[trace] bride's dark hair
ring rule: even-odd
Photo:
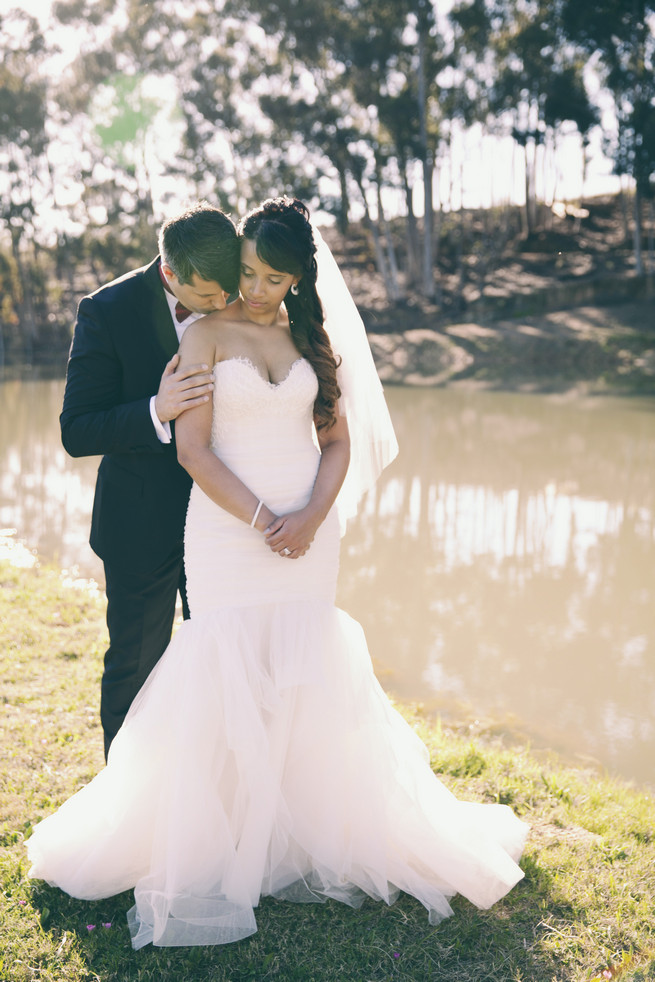
[[[301,201],[284,196],[267,200],[247,214],[240,222],[237,229],[239,236],[254,242],[258,258],[273,269],[300,277],[296,295],[289,290],[284,299],[289,318],[292,339],[300,354],[309,361],[317,377],[319,389],[314,408],[317,429],[329,429],[336,421],[336,406],[340,393],[336,374],[337,364],[324,325],[324,313],[316,288],[317,269],[316,252],[308,210]]]

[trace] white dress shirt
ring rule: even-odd
[[[178,301],[176,297],[167,290],[163,291],[168,304],[179,342],[180,342],[187,327],[196,320],[206,315],[192,312],[183,321],[178,322],[175,311],[176,305]],[[156,396],[152,396],[150,400],[150,413],[159,441],[166,444],[171,442],[171,433],[170,422],[167,421],[162,423],[158,418],[155,407],[155,402]]]

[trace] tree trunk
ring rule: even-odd
[[[525,184],[525,204],[526,234],[528,238],[534,230],[534,225],[532,211],[531,171],[528,148],[527,138],[524,147]]]
[[[11,234],[12,254],[16,265],[21,297],[21,302],[18,306],[19,326],[20,337],[22,342],[24,357],[28,363],[32,363],[34,350],[34,342],[36,334],[36,326],[34,314],[32,285],[29,281],[24,266],[20,249],[20,233],[12,227]]]
[[[336,217],[337,221],[337,226],[341,234],[346,234],[349,226],[349,199],[346,168],[339,163],[336,164],[339,178],[340,194],[340,203],[339,210]]]
[[[428,145],[427,124],[427,97],[425,59],[425,41],[424,28],[421,24],[419,28],[418,45],[419,64],[418,77],[418,104],[420,127],[420,139],[422,158],[424,193],[424,233],[422,275],[422,291],[428,299],[433,299],[435,294],[433,248],[433,193],[432,189],[433,169],[433,157]]]
[[[638,185],[635,187],[634,206],[634,240],[635,270],[638,275],[643,275],[644,271],[642,244],[642,232],[641,207],[642,195]]]
[[[407,161],[401,169],[406,206],[406,235],[407,257],[407,286],[412,288],[418,279],[419,259],[418,261],[419,251],[418,232],[415,214],[413,208],[413,192],[407,176]]]
[[[384,237],[386,245],[386,255],[389,273],[389,284],[388,293],[394,301],[398,301],[402,294],[399,281],[399,272],[390,227],[385,214],[381,195],[382,181],[380,163],[376,157],[376,193],[378,216],[378,228],[384,229]]]
[[[370,232],[373,242],[376,263],[376,267],[383,281],[388,300],[393,301],[394,299],[391,286],[391,280],[381,239],[376,223],[372,219],[364,187],[359,177],[355,174],[355,179],[361,195],[364,208],[364,222],[365,226]]]
[[[387,259],[390,272],[390,291],[395,301],[397,301],[404,297],[405,292],[402,288],[400,283],[399,272],[393,240],[391,228],[387,219],[383,211],[381,213],[387,249]]]
[[[620,187],[619,194],[621,206],[623,222],[624,240],[627,246],[629,239],[629,224],[627,203],[624,189],[623,178],[620,178]]]

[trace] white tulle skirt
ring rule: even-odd
[[[140,692],[111,747],[106,769],[37,827],[28,842],[31,873],[75,897],[98,900],[134,887],[135,904],[128,914],[133,945],[205,945],[236,941],[256,931],[254,911],[261,895],[310,902],[332,898],[356,906],[367,896],[391,903],[402,890],[421,901],[434,924],[451,913],[448,899],[458,892],[484,909],[502,897],[524,875],[517,864],[528,828],[504,805],[459,802],[431,771],[425,746],[388,701],[375,677],[361,627],[334,604],[339,544],[338,519],[332,511],[303,559],[285,560],[269,551],[258,532],[217,508],[194,486],[187,521],[187,576],[192,619],[183,624]],[[318,459],[310,439],[301,454],[282,453],[279,421],[274,419],[255,452],[245,453],[242,435],[222,451],[231,467],[282,514],[303,504],[311,492]],[[243,384],[258,384],[238,362],[228,369]],[[290,501],[286,487],[304,485],[303,497]],[[289,384],[300,384],[298,370]]]
[[[111,748],[108,766],[91,782],[36,828],[28,843],[31,873],[77,897],[96,900],[135,887],[135,905],[128,915],[134,946],[216,944],[238,940],[257,930],[253,910],[262,894],[304,902],[334,898],[356,906],[367,896],[391,903],[402,889],[426,906],[433,924],[452,913],[447,899],[458,892],[485,909],[505,894],[523,875],[517,864],[527,829],[506,806],[459,802],[431,772],[423,743],[390,704],[374,677],[361,628],[345,613],[327,604],[302,602],[218,611],[181,625],[162,661],[146,683]]]

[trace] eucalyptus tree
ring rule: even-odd
[[[592,16],[575,0],[562,0],[563,22],[569,35],[594,61],[613,100],[616,120],[616,132],[606,133],[606,147],[613,159],[616,173],[630,176],[634,182],[634,241],[636,270],[643,273],[641,211],[644,198],[652,199],[655,170],[655,35],[653,25],[655,14],[655,0],[596,0]]]
[[[352,146],[362,139],[367,115],[356,102],[348,85],[346,67],[338,52],[350,21],[342,0],[320,0],[310,7],[287,0],[230,0],[226,8],[242,21],[249,23],[251,33],[260,30],[269,42],[260,71],[259,104],[268,122],[268,141],[272,151],[276,144],[281,157],[290,163],[298,177],[312,175],[316,187],[321,186],[320,205],[335,213],[341,231],[347,230],[353,187],[350,163]],[[334,189],[326,191],[326,178],[334,177]]]
[[[338,55],[345,65],[348,81],[358,103],[368,109],[369,125],[367,133],[369,168],[378,204],[378,219],[386,230],[381,184],[402,189],[406,206],[408,270],[406,279],[409,286],[418,280],[422,294],[431,299],[435,294],[435,273],[436,247],[433,188],[436,156],[445,131],[445,119],[443,111],[445,88],[439,81],[451,62],[437,25],[432,0],[371,0],[354,8],[346,3],[348,28],[338,39]],[[420,249],[414,203],[413,174],[417,163],[421,170],[423,199],[423,235]],[[390,283],[394,283],[394,251],[388,247]]]
[[[361,6],[359,17],[344,39],[343,56],[349,66],[349,75],[355,96],[362,105],[373,106],[377,128],[373,135],[372,154],[378,186],[383,172],[379,164],[382,155],[388,165],[387,169],[402,189],[406,205],[409,285],[417,278],[423,294],[430,299],[436,294],[434,276],[436,253],[433,189],[436,154],[444,133],[443,92],[439,78],[450,63],[443,40],[437,28],[431,0],[375,0]],[[423,242],[419,251],[412,178],[415,162],[421,167],[423,198]],[[381,203],[378,210],[384,216]]]
[[[4,284],[15,287],[9,295],[3,293],[2,318],[5,324],[14,325],[24,342],[27,356],[31,356],[37,333],[36,306],[43,303],[43,281],[37,270],[37,242],[34,234],[36,217],[47,196],[46,84],[40,69],[45,47],[45,41],[37,20],[23,11],[16,9],[3,16],[0,23],[3,50],[0,72],[0,215],[10,248],[15,275]],[[6,272],[10,272],[8,264],[4,264]]]
[[[387,231],[384,201],[387,188],[404,192],[407,207],[409,254],[414,256],[418,247],[410,173],[415,160],[422,167],[424,200],[423,291],[431,296],[434,292],[434,252],[432,234],[432,186],[439,118],[436,80],[439,70],[435,54],[441,48],[435,26],[432,0],[370,0],[366,3],[353,3],[348,0],[320,0],[311,6],[291,0],[233,0],[231,7],[241,17],[250,17],[271,37],[276,39],[279,71],[286,62],[288,84],[260,102],[274,124],[276,133],[289,146],[294,137],[312,154],[311,166],[316,169],[316,153],[331,165],[338,190],[337,218],[342,231],[346,228],[351,202],[358,197],[374,241],[379,269],[393,296],[398,294],[394,252]]]
[[[296,66],[278,53],[280,36],[264,31],[255,18],[235,9],[233,4],[227,3],[219,10],[202,10],[199,4],[189,25],[188,44],[193,52],[193,65],[181,91],[180,104],[186,123],[186,154],[199,181],[210,174],[218,195],[223,195],[241,213],[257,200],[297,186],[312,198],[316,193],[316,171],[311,162],[312,152],[311,134],[304,133],[305,140],[292,139],[297,127],[304,124],[302,98],[294,108],[294,119],[292,123],[284,93],[292,88],[306,89],[307,77],[300,82]]]
[[[307,85],[292,98],[283,93],[262,95],[259,104],[272,125],[271,140],[276,142],[279,152],[290,167],[287,182],[282,182],[280,187],[297,192],[301,183],[311,179],[313,191],[323,210],[335,216],[341,234],[347,234],[351,204],[351,181],[355,156],[354,150],[361,135],[356,119],[357,107],[353,105],[348,91],[334,78],[320,87],[314,87],[314,77],[311,87]],[[336,182],[329,181],[336,176]]]
[[[348,65],[343,53],[344,40],[353,19],[344,2],[319,2],[311,10],[287,0],[269,3],[256,0],[233,0],[226,8],[248,23],[251,37],[260,31],[269,42],[267,50],[259,46],[264,58],[259,67],[259,77],[251,89],[258,95],[258,108],[264,113],[267,147],[266,164],[271,178],[277,177],[280,189],[297,191],[302,186],[313,195],[323,209],[334,213],[341,232],[347,232],[352,199],[358,193],[366,217],[374,235],[378,259],[385,266],[367,196],[375,166],[374,153],[370,151],[371,118],[367,107],[361,105],[355,97],[348,79]]]
[[[231,16],[228,3],[191,0],[182,7],[174,0],[160,0],[155,5],[126,0],[117,5],[109,0],[64,0],[53,7],[60,24],[77,34],[81,50],[67,70],[59,90],[59,111],[68,131],[77,133],[79,144],[75,161],[76,177],[83,188],[79,206],[86,208],[86,224],[93,227],[96,215],[104,213],[106,223],[129,234],[133,244],[154,243],[153,184],[156,175],[161,202],[208,196],[227,210],[243,211],[253,200],[274,190],[282,173],[289,182],[289,166],[268,136],[257,98],[268,89],[273,72],[264,58],[271,42],[246,19]],[[103,230],[97,229],[94,238],[99,245]]]
[[[488,4],[489,46],[493,56],[492,83],[490,90],[490,108],[492,113],[508,120],[511,137],[523,150],[526,230],[529,236],[535,229],[537,191],[536,182],[539,159],[544,159],[544,147],[556,144],[558,132],[565,121],[574,122],[584,138],[597,119],[588,97],[583,76],[584,64],[564,33],[559,0],[492,0]]]
[[[149,242],[148,248],[152,247],[154,223],[150,145],[162,123],[167,101],[160,93],[168,88],[177,48],[182,46],[176,19],[167,3],[145,4],[129,0],[118,6],[109,0],[61,0],[52,7],[60,29],[66,29],[78,45],[78,54],[66,67],[57,90],[58,111],[66,129],[78,142],[78,154],[74,157],[78,180],[84,187],[80,202],[95,211],[104,206],[108,221],[130,230],[135,239]],[[107,179],[108,173],[114,177],[114,190]]]
[[[491,110],[490,104],[495,68],[494,54],[490,42],[494,27],[498,22],[498,18],[492,16],[493,12],[488,0],[462,0],[450,10],[449,24],[453,34],[453,63],[456,81],[449,98],[453,103],[448,112],[449,117],[458,121],[464,130],[478,125],[481,130],[495,134],[500,130]]]
[[[418,124],[417,95],[408,79],[403,79],[392,94],[381,94],[378,105],[378,116],[381,125],[388,134],[393,147],[396,169],[405,204],[406,228],[406,284],[410,289],[420,281],[422,266],[420,238],[415,207],[415,163],[421,159],[422,148]]]

